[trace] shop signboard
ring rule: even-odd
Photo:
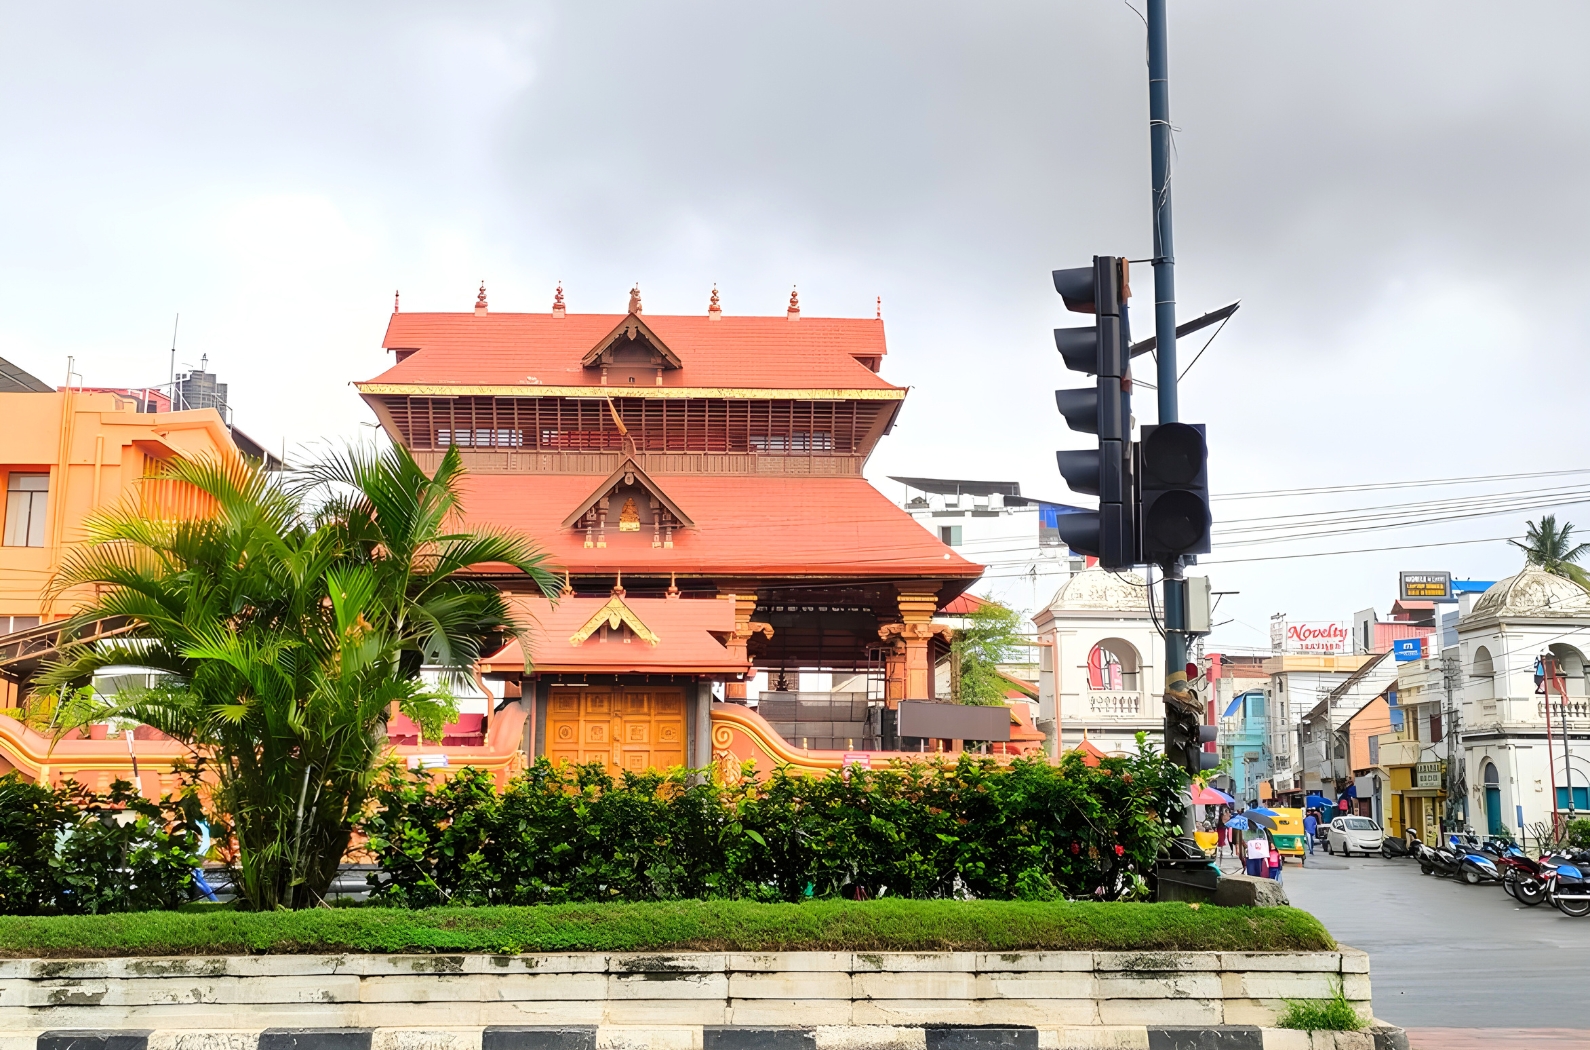
[[[1289,621],[1281,617],[1274,617],[1271,621],[1271,636],[1272,650],[1290,653],[1340,654],[1349,652],[1350,629],[1343,621]]]
[[[1404,571],[1399,574],[1399,591],[1400,599],[1406,601],[1424,601],[1447,602],[1453,601],[1451,572],[1417,571]]]
[[[1441,788],[1442,763],[1438,761],[1417,763],[1415,769],[1415,788]]]

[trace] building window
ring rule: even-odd
[[[962,542],[962,526],[939,526],[939,534],[941,542],[950,546],[960,546]]]
[[[11,473],[8,480],[6,513],[3,542],[5,546],[28,547],[45,547],[45,522],[47,514],[48,474]]]
[[[1572,789],[1572,809],[1579,812],[1590,811],[1590,788],[1574,785]],[[1557,810],[1566,811],[1570,809],[1569,787],[1559,786],[1556,788]]]

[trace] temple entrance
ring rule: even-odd
[[[676,767],[685,764],[685,714],[684,691],[677,687],[616,687],[581,689],[552,688],[547,711],[545,752],[550,761],[578,763],[604,762],[612,773]]]

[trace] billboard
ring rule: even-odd
[[[1412,600],[1445,602],[1453,600],[1451,572],[1432,572],[1404,571],[1399,574],[1399,594],[1400,600],[1408,601]]]
[[[1346,623],[1339,621],[1290,621],[1279,615],[1272,618],[1270,626],[1272,649],[1277,652],[1327,654],[1344,654],[1350,652],[1349,644],[1351,633]]]

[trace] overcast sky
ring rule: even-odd
[[[357,437],[372,418],[347,385],[386,366],[379,345],[396,288],[407,310],[467,310],[485,277],[493,310],[545,311],[560,278],[573,311],[620,311],[635,280],[651,313],[701,312],[716,281],[728,313],[781,313],[793,283],[807,315],[870,316],[881,294],[890,347],[884,375],[914,389],[868,473],[930,475],[1020,480],[1026,493],[1067,500],[1052,451],[1084,443],[1061,424],[1050,391],[1076,383],[1055,355],[1049,329],[1083,320],[1063,311],[1047,272],[1103,254],[1150,254],[1146,73],[1142,20],[1125,2],[526,3],[25,4],[6,1],[0,40],[0,355],[60,383],[70,354],[90,386],[165,382],[173,316],[181,311],[178,368],[208,361],[229,385],[239,425],[270,446]],[[1209,424],[1214,487],[1225,492],[1586,467],[1585,363],[1590,89],[1583,72],[1590,4],[1171,2],[1178,298],[1187,317],[1240,297],[1243,307],[1182,384],[1182,418]],[[1517,553],[1498,543],[1210,566],[1217,589],[1243,592],[1221,606],[1219,645],[1264,646],[1270,613],[1331,620],[1392,601],[1398,568],[1441,569],[1488,580],[1516,571]],[[1517,534],[1531,513],[1220,551],[1207,562]],[[1454,488],[1216,505],[1223,519],[1470,494]],[[1151,278],[1134,272],[1136,335],[1150,331]],[[1154,421],[1153,393],[1141,392],[1137,418]]]

